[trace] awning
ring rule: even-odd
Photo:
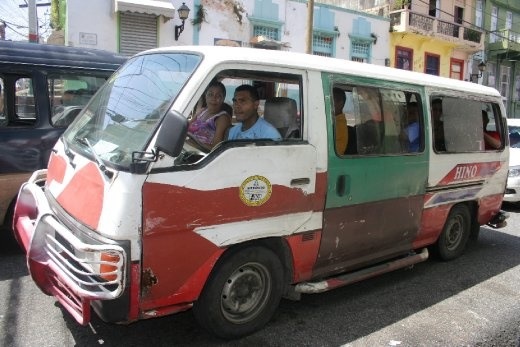
[[[175,9],[172,4],[168,1],[152,0],[114,0],[114,12],[135,12],[139,13],[152,14],[158,16],[163,16],[167,19],[174,18],[175,16]]]

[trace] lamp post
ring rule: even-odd
[[[190,8],[183,2],[181,6],[178,9],[179,18],[183,21],[181,25],[175,25],[175,41],[177,41],[181,33],[183,32],[184,28],[185,21],[188,17],[190,10]]]
[[[476,81],[475,84],[478,80],[478,78],[481,78],[483,74],[483,73],[486,69],[486,65],[482,60],[481,62],[478,66],[479,73],[475,74],[470,74],[470,81],[473,82],[473,78],[476,78]]]

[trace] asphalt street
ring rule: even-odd
[[[434,259],[418,264],[411,269],[401,270],[322,294],[306,295],[298,302],[283,300],[272,322],[259,332],[239,340],[225,341],[214,338],[197,325],[190,311],[166,317],[142,321],[124,326],[104,323],[95,317],[89,326],[81,327],[53,299],[40,292],[28,274],[23,255],[11,244],[3,238],[0,244],[0,347],[59,346],[329,346],[394,346],[405,347],[428,346],[475,346],[520,347],[520,207],[505,206],[511,213],[507,227],[499,230],[482,227],[479,240],[470,244],[462,257],[450,262],[442,262]]]

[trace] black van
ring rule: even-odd
[[[27,180],[33,171],[46,167],[52,147],[65,129],[75,118],[91,97],[116,69],[127,59],[123,56],[100,50],[20,42],[0,41],[0,224],[10,225],[11,213],[17,193],[22,183]]]

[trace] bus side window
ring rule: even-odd
[[[436,99],[440,97],[432,98],[432,119],[435,143],[435,149],[439,152],[439,146],[436,132],[440,132],[441,127],[436,123],[442,123],[442,129],[444,136],[445,151],[451,153],[461,153],[485,151],[498,150],[504,147],[504,138],[500,135],[503,130],[500,120],[500,112],[497,105],[471,99],[466,99],[461,97],[442,96],[442,122],[437,121],[440,110],[437,110]]]
[[[345,111],[348,129],[348,142],[346,154],[373,155],[384,155],[414,153],[422,152],[424,148],[423,121],[422,113],[423,107],[419,93],[408,92],[385,88],[378,88],[362,86],[351,87],[352,93],[347,92]]]

